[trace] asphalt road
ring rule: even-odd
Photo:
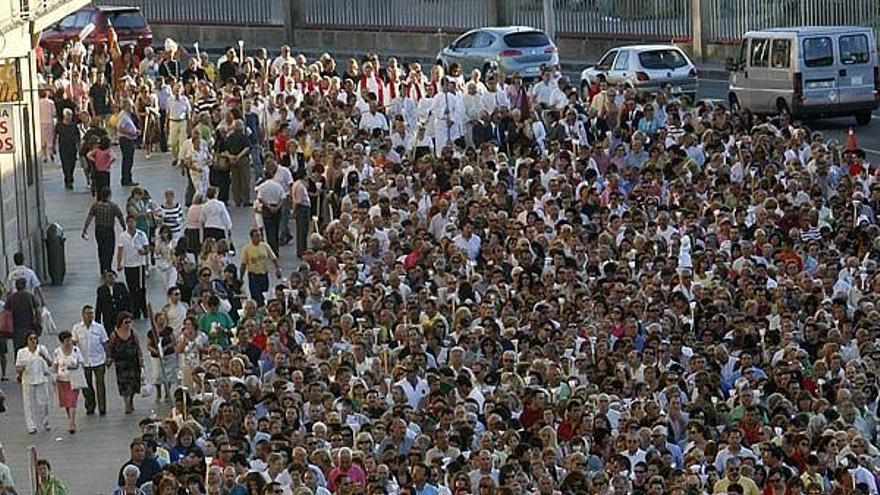
[[[842,144],[850,128],[855,129],[858,145],[868,154],[868,161],[880,162],[880,135],[877,131],[880,126],[880,110],[874,112],[874,116],[870,125],[862,127],[856,126],[854,117],[847,117],[827,119],[817,119],[808,121],[807,124],[814,130],[821,130],[826,140],[837,139]],[[728,84],[726,80],[705,79],[700,81],[698,98],[727,100],[727,92]]]

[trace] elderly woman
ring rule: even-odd
[[[116,488],[112,493],[112,495],[146,495],[146,492],[136,485],[141,473],[139,468],[134,465],[128,465],[123,470],[123,476],[124,484]]]
[[[73,189],[73,175],[75,170],[80,141],[80,131],[78,126],[74,119],[74,114],[73,110],[69,108],[64,108],[62,120],[56,125],[55,132],[64,178],[65,189]]]

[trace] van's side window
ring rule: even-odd
[[[839,39],[839,48],[842,64],[864,64],[869,62],[870,58],[868,40],[867,36],[863,34],[858,34],[854,35],[842,35]]]
[[[804,62],[807,67],[824,67],[833,65],[834,61],[832,42],[831,37],[814,37],[804,39],[803,44]]]
[[[773,39],[771,63],[772,68],[788,68],[790,65],[790,60],[791,42],[787,39]]]
[[[769,67],[769,47],[771,40],[767,39],[752,39],[751,46],[751,67]]]

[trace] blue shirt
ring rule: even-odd
[[[438,495],[438,489],[430,484],[427,483],[420,489],[416,487],[414,491],[415,495]]]

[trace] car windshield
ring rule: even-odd
[[[550,44],[550,40],[543,32],[537,31],[526,32],[512,33],[505,36],[504,40],[507,46],[514,48],[535,47],[545,46]]]
[[[106,16],[109,23],[112,26],[116,29],[136,29],[143,28],[146,24],[144,19],[140,12],[134,11],[129,12],[124,12],[108,13]]]
[[[642,67],[646,69],[675,69],[687,65],[687,61],[679,51],[670,49],[660,49],[656,50],[644,51],[639,54],[639,60]]]

